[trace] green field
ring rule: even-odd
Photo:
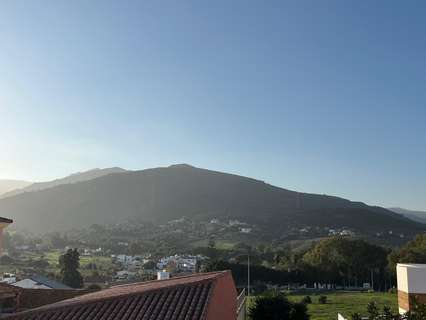
[[[385,305],[390,306],[396,313],[397,309],[397,298],[396,294],[380,293],[343,292],[334,292],[336,293],[322,294],[327,296],[327,304],[318,304],[318,298],[320,294],[315,295],[311,293],[312,303],[308,305],[308,311],[311,317],[311,320],[326,320],[337,319],[337,313],[341,313],[345,317],[350,319],[350,315],[356,312],[365,316],[366,307],[369,302],[375,300],[381,309]],[[299,302],[307,295],[297,295],[289,294],[288,297],[290,301]]]
[[[227,250],[232,250],[238,242],[233,241],[224,239],[215,239],[215,247],[216,249]],[[191,244],[193,248],[198,247],[207,247],[208,245],[209,240],[207,239],[203,239],[205,240],[201,240],[195,241]]]
[[[60,250],[51,250],[41,254],[26,252],[20,255],[20,261],[6,265],[0,265],[0,274],[7,272],[17,273],[24,268],[26,268],[29,260],[38,260],[42,259],[46,260],[49,264],[49,266],[40,271],[44,274],[59,274],[59,256],[64,253]],[[86,267],[91,264],[96,264],[96,269],[99,274],[108,276],[114,273],[114,266],[110,257],[106,256],[80,256],[80,271],[83,276],[89,276],[93,274],[93,271]]]

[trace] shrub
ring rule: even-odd
[[[87,289],[94,290],[100,290],[102,289],[100,285],[96,284],[90,284],[87,288]]]
[[[327,296],[322,295],[322,297],[321,295],[318,299],[318,302],[321,304],[326,304],[327,302]]]
[[[301,302],[305,304],[311,304],[312,302],[312,300],[310,296],[308,296],[310,295],[306,296],[303,298]]]
[[[274,294],[270,295],[257,296],[253,304],[249,309],[249,313],[250,319],[255,320],[279,320],[283,319],[294,320],[309,320],[309,316],[307,313],[307,308],[305,304],[301,303],[293,303],[289,301],[286,297],[280,294]]]
[[[377,319],[379,315],[379,310],[376,302],[374,301],[370,301],[367,306],[367,308],[368,318],[371,320]]]
[[[360,314],[358,313],[353,313],[351,316],[351,320],[361,320],[362,318]]]

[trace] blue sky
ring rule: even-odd
[[[426,75],[425,4],[421,1],[79,1],[36,1],[10,0],[0,3],[0,178],[45,180],[96,167],[120,166],[131,170],[182,163],[254,177],[276,185],[301,191],[330,194],[385,206],[398,206],[426,210]]]

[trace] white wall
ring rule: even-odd
[[[343,317],[339,312],[337,315],[337,319],[340,320],[347,320],[347,319]]]
[[[426,264],[397,264],[397,280],[398,290],[408,293],[426,293]]]

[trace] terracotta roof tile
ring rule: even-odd
[[[215,272],[155,281],[118,286],[66,300],[6,317],[6,319],[25,320],[78,320],[152,320],[191,319],[196,320],[204,318],[210,294],[214,287],[216,280],[226,274],[226,272]]]

